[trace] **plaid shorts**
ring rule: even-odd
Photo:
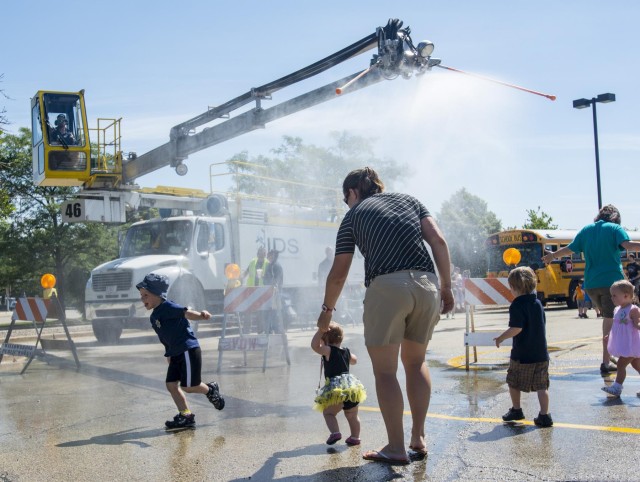
[[[523,392],[527,392],[545,390],[549,388],[549,376],[548,371],[549,361],[534,363],[522,364],[518,361],[511,359],[507,373],[506,381],[509,387]]]

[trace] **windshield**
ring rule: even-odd
[[[543,264],[541,260],[542,254],[542,245],[537,243],[530,244],[507,245],[497,246],[487,246],[488,256],[488,272],[494,272],[507,271],[513,267],[506,264],[503,259],[503,253],[510,248],[515,248],[521,253],[521,259],[517,266],[528,266],[535,270],[541,267]]]
[[[154,222],[133,226],[127,231],[121,251],[121,257],[127,257],[147,255],[170,254],[188,254],[190,247],[193,228],[192,222],[187,220]]]

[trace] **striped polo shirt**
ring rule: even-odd
[[[433,262],[422,237],[421,219],[431,215],[422,203],[412,196],[398,193],[380,193],[367,198],[351,208],[345,215],[338,231],[335,254],[354,254],[356,245],[365,259],[365,286],[369,286],[371,282],[376,276],[403,270],[427,271],[435,273]]]

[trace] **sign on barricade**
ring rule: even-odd
[[[80,364],[74,344],[72,340],[66,324],[66,317],[57,297],[53,296],[52,298],[46,300],[38,297],[24,297],[17,300],[15,308],[11,318],[11,322],[4,341],[0,346],[0,364],[4,355],[21,356],[29,357],[20,374],[25,372],[36,355],[40,354],[44,355],[46,363],[48,363],[46,352],[42,346],[41,341],[42,334],[45,327],[48,314],[59,314],[59,319],[64,329],[69,347],[72,352],[77,368],[80,369]],[[9,342],[17,321],[31,321],[36,334],[36,340],[34,345],[27,345],[12,343]]]
[[[279,326],[284,327],[278,298],[279,294],[274,286],[261,286],[259,287],[238,287],[225,292],[223,324],[222,331],[218,346],[219,355],[217,371],[220,372],[222,363],[223,353],[227,351],[242,351],[244,355],[244,365],[247,366],[247,351],[263,351],[263,373],[266,369],[267,358],[270,346],[281,344],[284,350],[287,364],[291,365],[288,350],[288,342],[286,333],[268,334],[271,328],[267,323],[263,324],[267,334],[252,335],[243,333],[243,324],[241,320],[241,316],[257,312],[263,316],[273,310]],[[239,336],[227,337],[226,333],[230,317],[235,317],[238,322]]]
[[[474,354],[474,363],[477,362],[477,346],[495,346],[494,338],[498,337],[505,330],[497,331],[483,330],[475,331],[474,312],[475,306],[508,305],[515,299],[509,289],[507,278],[468,278],[464,280],[466,312],[466,326],[464,338],[465,350],[466,370],[469,371],[469,348],[473,346]],[[512,340],[508,339],[501,344],[508,346],[512,344]]]

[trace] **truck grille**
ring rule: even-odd
[[[116,286],[117,291],[127,291],[131,288],[132,282],[132,271],[126,271],[118,271],[102,273],[99,273],[92,275],[92,287],[94,291],[106,291],[108,286]]]

